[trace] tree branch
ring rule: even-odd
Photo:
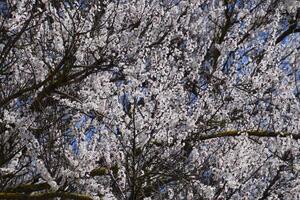
[[[300,32],[300,28],[297,28],[297,23],[296,23],[292,25],[285,31],[276,39],[276,44],[277,44],[283,40],[283,39],[291,34],[295,33]]]
[[[28,195],[20,193],[15,193],[4,192],[0,193],[0,199],[9,199],[20,200],[18,199],[25,200],[39,200],[52,199],[58,197],[71,199],[82,200],[91,200],[93,199],[89,196],[76,193],[62,192],[52,192],[37,194]]]
[[[49,184],[47,183],[42,183],[38,184],[25,184],[17,186],[18,187],[10,188],[6,189],[5,192],[15,192],[28,193],[32,192],[37,191],[48,189],[50,189],[51,188]]]
[[[296,140],[300,139],[300,135],[292,134],[293,133],[278,132],[274,132],[261,130],[253,131],[242,131],[234,130],[230,130],[228,131],[218,132],[214,134],[206,135],[201,135],[197,136],[198,140],[202,140],[201,141],[212,139],[226,137],[235,137],[243,135],[253,136],[258,137],[291,137]]]

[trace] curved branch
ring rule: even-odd
[[[212,139],[226,137],[235,137],[245,135],[249,136],[262,137],[270,137],[268,138],[275,137],[291,137],[296,140],[300,139],[300,135],[293,134],[284,132],[274,132],[261,130],[253,131],[242,131],[234,130],[230,130],[228,131],[218,132],[214,134],[206,135],[199,135],[198,134],[197,139],[202,141]]]

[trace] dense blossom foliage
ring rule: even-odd
[[[1,0],[0,31],[0,199],[144,199],[300,199],[300,70],[300,4],[296,0],[91,0]]]

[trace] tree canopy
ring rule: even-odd
[[[182,199],[300,199],[300,190],[300,67],[300,3],[296,0],[91,0],[1,0],[0,5],[0,199],[115,199],[119,200]]]

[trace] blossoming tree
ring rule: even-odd
[[[269,0],[117,0],[9,0],[1,1],[0,36],[0,199],[226,199],[300,199],[300,155],[299,151],[300,107],[299,74],[300,52],[300,12],[299,1]]]

